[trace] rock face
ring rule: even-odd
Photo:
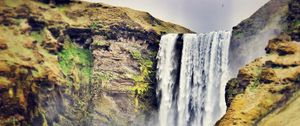
[[[270,114],[274,111],[280,109],[285,106],[287,102],[291,99],[298,97],[299,89],[298,75],[300,74],[300,58],[299,60],[300,52],[300,44],[296,42],[291,40],[291,38],[286,35],[283,35],[278,38],[269,41],[269,45],[266,49],[268,55],[258,58],[240,70],[237,78],[235,78],[228,82],[226,89],[226,101],[228,109],[224,117],[219,121],[217,125],[222,126],[235,125],[239,125],[243,126],[248,125],[255,125],[259,124],[262,125],[266,124],[262,120],[266,119],[268,123],[269,119],[268,118]],[[300,121],[298,120],[290,120],[289,116],[285,117],[285,123],[281,123],[279,124],[284,125],[294,121]],[[292,53],[281,53],[284,52],[290,52],[290,49]],[[270,46],[275,44],[276,42],[276,46]]]
[[[134,123],[146,121],[151,113],[155,112],[156,105],[155,94],[155,82],[156,54],[161,33],[172,32],[192,32],[180,26],[162,21],[153,17],[149,13],[136,11],[126,8],[119,8],[102,4],[79,2],[72,2],[68,0],[19,0],[15,1],[7,0],[1,0],[0,6],[0,125],[61,125],[65,126],[78,125],[129,125]]]
[[[54,4],[58,4],[56,5],[61,4],[67,4],[71,2],[71,0],[38,0],[38,1],[49,4],[51,3]]]
[[[235,76],[237,71],[242,65],[246,65],[238,71],[237,77],[232,79],[227,83],[226,90],[226,103],[228,107],[226,114],[217,124],[222,126],[233,125],[239,125],[243,126],[248,125],[291,125],[291,126],[299,124],[299,116],[295,115],[295,111],[299,111],[299,107],[295,104],[299,104],[299,67],[300,63],[299,54],[299,40],[299,23],[300,1],[298,0],[271,0],[248,19],[244,21],[237,26],[233,28],[233,33],[230,47],[231,51],[230,57],[230,68],[232,73],[231,76]],[[250,60],[254,60],[251,63],[247,64]]]
[[[289,12],[289,5],[291,2],[291,0],[271,0],[265,5],[256,12],[250,17],[239,24],[233,28],[231,41],[230,48],[229,60],[231,76],[235,76],[240,68],[250,62],[256,58],[264,55],[265,53],[264,49],[267,45],[269,40],[277,36],[286,29],[288,23],[287,18]]]
[[[300,5],[300,1],[296,0],[293,0],[289,5],[289,12],[287,17],[287,21],[288,23],[286,31],[290,34],[293,40],[300,41],[300,37],[299,33],[300,27],[300,21],[299,23],[300,17],[299,13],[300,9],[299,11]]]

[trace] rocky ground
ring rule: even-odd
[[[156,62],[155,58],[161,34],[171,32],[192,32],[180,26],[162,21],[153,17],[149,13],[132,10],[127,8],[115,7],[103,4],[80,2],[72,2],[68,0],[0,0],[0,7],[0,89],[0,125],[90,125],[125,125],[132,124],[136,121],[145,121],[147,116],[152,113],[157,104],[155,100],[155,72]]]

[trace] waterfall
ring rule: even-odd
[[[168,34],[161,37],[160,48],[158,54],[158,66],[157,77],[159,86],[158,90],[160,98],[159,119],[159,126],[212,126],[222,117],[226,110],[225,97],[225,86],[228,79],[227,74],[228,52],[231,34],[229,31],[220,31],[218,32],[212,32],[204,34],[184,34],[182,37],[183,41],[183,45],[178,41],[179,37],[177,34]]]
[[[167,34],[167,35],[161,37],[160,48],[158,54],[158,70],[157,72],[159,84],[159,90],[161,90],[162,96],[161,101],[160,108],[159,115],[161,122],[160,120],[160,124],[161,126],[165,126],[168,124],[174,125],[175,124],[173,120],[175,120],[176,110],[176,102],[175,97],[176,95],[174,89],[175,91],[176,80],[178,72],[178,67],[179,61],[176,49],[176,42],[178,35],[176,34]]]

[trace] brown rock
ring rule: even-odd
[[[56,53],[61,50],[62,46],[62,44],[61,44],[56,41],[43,41],[42,46],[51,53]]]
[[[260,79],[260,83],[269,83],[276,82],[278,80],[276,76],[276,74],[274,70],[270,68],[264,68],[261,73]]]
[[[37,41],[28,41],[24,43],[24,47],[30,49],[34,49],[36,46]]]
[[[0,73],[4,73],[2,72],[7,73],[11,71],[11,70],[7,63],[3,62],[5,61],[0,61]]]
[[[292,42],[288,43],[282,43],[278,45],[277,51],[279,55],[282,55],[295,54],[296,50],[297,52],[297,46],[299,46],[295,43],[290,43]]]
[[[266,48],[265,47],[266,53],[278,53],[279,55],[283,55],[294,54],[297,50],[298,45],[297,44],[292,42],[290,37],[286,35],[281,35],[280,37],[270,40]]]
[[[0,50],[6,50],[8,47],[6,43],[4,42],[6,41],[0,38]]]

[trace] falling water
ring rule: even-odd
[[[225,99],[225,85],[228,79],[227,75],[227,62],[231,32],[227,31],[222,31],[218,32],[212,32],[205,34],[183,34],[183,45],[182,49],[178,47],[178,34],[168,34],[162,37],[160,44],[160,49],[158,55],[158,71],[157,76],[159,84],[159,93],[161,97],[159,115],[159,125],[162,126],[213,126],[217,120],[219,120],[226,110]]]
[[[160,48],[158,54],[158,61],[159,59],[158,66],[158,72],[156,73],[160,76],[158,76],[158,80],[160,84],[159,87],[159,91],[160,89],[162,94],[161,103],[160,108],[159,115],[161,122],[160,120],[160,125],[163,126],[167,126],[167,124],[175,125],[173,124],[175,124],[173,120],[175,120],[176,111],[175,110],[176,102],[175,98],[176,94],[174,93],[178,69],[179,60],[176,49],[176,42],[178,35],[176,34],[167,34],[167,35],[161,37]]]

